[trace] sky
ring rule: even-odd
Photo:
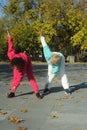
[[[0,17],[4,16],[3,15],[2,11],[3,7],[3,6],[7,5],[7,4],[9,0],[0,0]],[[78,2],[81,0],[74,0],[72,1]]]
[[[3,6],[7,5],[8,1],[9,0],[0,0],[0,17],[4,16],[3,15],[2,11],[3,7]]]

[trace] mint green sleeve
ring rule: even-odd
[[[48,45],[46,46],[44,46],[43,49],[44,55],[47,62],[49,62],[50,59],[52,55],[53,54]]]
[[[54,74],[58,73],[59,69],[59,66],[55,66],[54,68],[53,66],[52,74]]]

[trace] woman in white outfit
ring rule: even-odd
[[[52,81],[57,74],[59,72],[60,72],[61,80],[62,85],[65,91],[65,94],[71,94],[71,90],[70,90],[68,81],[67,76],[65,72],[65,58],[63,54],[58,52],[52,52],[47,44],[45,40],[45,37],[41,35],[40,34],[41,44],[42,42],[44,56],[48,64],[48,72],[46,80],[46,85],[45,86],[44,93],[49,93],[50,91],[50,89],[49,88]]]

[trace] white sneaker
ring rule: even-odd
[[[68,89],[64,89],[66,95],[71,95],[72,93],[71,89],[70,88]]]

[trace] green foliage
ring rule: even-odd
[[[83,27],[82,28],[82,29],[75,34],[72,38],[73,46],[77,46],[77,45],[81,46],[81,50],[87,50],[87,29]]]
[[[46,37],[46,40],[51,48],[55,51],[59,51],[64,53],[66,55],[76,54],[81,50],[87,50],[87,19],[86,21],[87,15],[87,10],[84,10],[85,6],[83,3],[73,3],[73,0],[36,0],[38,1],[30,0],[26,0],[28,1],[22,0],[9,0],[9,4],[7,6],[4,10],[4,11],[6,15],[0,22],[0,41],[2,41],[2,43],[0,43],[0,47],[2,48],[4,47],[6,53],[7,42],[7,38],[6,33],[3,33],[7,26],[14,40],[15,48],[17,50],[25,51],[26,52],[31,55],[35,54],[36,53],[41,53],[42,45],[41,47],[40,38],[40,32],[42,31],[44,36]],[[3,42],[5,46],[2,45]]]
[[[27,25],[23,24],[17,24],[13,27],[15,28],[11,30],[11,33],[14,39],[14,44],[16,49],[18,50],[18,49],[25,52],[29,53],[29,54],[34,52],[34,54],[36,50],[37,51],[38,46],[37,39],[37,35],[32,26]]]

